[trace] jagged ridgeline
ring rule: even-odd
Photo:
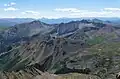
[[[112,24],[104,22],[100,20],[94,19],[95,20],[90,20],[72,21],[68,23],[54,24],[47,24],[39,21],[35,21],[28,23],[26,23],[18,24],[14,26],[4,30],[0,31],[0,79],[116,79],[116,75],[120,70],[120,28],[115,26]]]

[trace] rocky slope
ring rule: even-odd
[[[0,75],[1,79],[49,79],[51,76],[51,79],[68,79],[75,76],[76,79],[90,79],[88,78],[95,79],[115,79],[117,73],[120,72],[120,53],[119,55],[120,50],[119,49],[120,45],[119,41],[120,37],[119,29],[117,29],[113,27],[106,24],[93,22],[85,20],[81,20],[83,21],[78,21],[62,24],[58,24],[52,25],[37,21],[34,21],[30,23],[26,23],[17,25],[16,26],[4,31],[0,34],[1,35],[1,39],[0,40],[3,40],[1,47],[11,45],[13,46],[13,43],[15,46],[11,48],[9,46],[9,50],[5,50],[1,51],[0,58],[0,69],[1,73]],[[79,73],[80,74],[75,74],[75,73]]]
[[[46,24],[39,21],[34,21],[29,23],[24,23],[16,25],[13,27],[11,27],[6,30],[0,32],[0,47],[2,47],[2,49],[0,49],[0,53],[3,52],[9,51],[12,47],[17,45],[18,46],[21,42],[22,40],[22,42],[27,41],[29,41],[31,37],[36,35],[40,33],[43,34],[52,30],[54,29],[52,27],[54,26]]]

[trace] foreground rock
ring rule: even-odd
[[[101,79],[99,77],[92,75],[88,75],[75,73],[65,74],[60,75],[50,74],[46,72],[41,74],[37,74],[29,72],[29,73],[24,71],[21,71],[17,72],[6,72],[0,73],[0,79]],[[36,73],[38,73],[37,71]]]

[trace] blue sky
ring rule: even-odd
[[[89,17],[120,17],[120,0],[0,0],[0,18],[43,18],[41,17],[50,18],[60,18],[65,17],[72,18]]]

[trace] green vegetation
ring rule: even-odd
[[[4,26],[0,26],[0,31],[7,29],[9,27]]]
[[[120,53],[120,42],[106,42],[101,44],[95,45],[88,49],[90,50],[87,50],[93,53],[101,54],[105,54],[112,55],[110,54],[116,55],[120,55],[119,51]]]
[[[93,37],[93,38],[88,40],[87,42],[89,45],[93,45],[102,43],[105,39],[103,36],[97,36]]]

